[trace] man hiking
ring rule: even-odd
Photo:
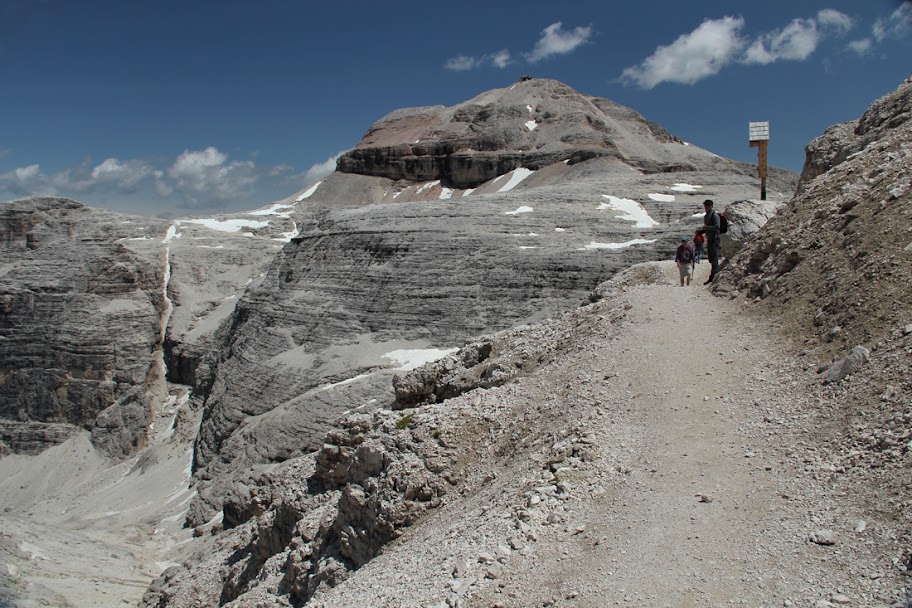
[[[706,236],[707,256],[711,266],[711,271],[707,280],[704,285],[710,284],[714,279],[718,271],[721,236],[720,232],[721,226],[721,221],[718,213],[713,208],[714,204],[712,200],[706,199],[703,204],[705,213],[703,227],[698,229],[697,233]]]

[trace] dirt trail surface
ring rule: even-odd
[[[678,287],[674,265],[661,264],[665,284],[631,285],[620,295],[628,312],[620,327],[597,315],[588,338],[554,363],[510,385],[486,392],[484,402],[528,402],[527,410],[561,408],[544,440],[487,476],[486,487],[465,501],[453,502],[409,532],[340,586],[317,595],[311,605],[440,606],[833,606],[902,606],[902,574],[889,559],[899,553],[887,522],[878,522],[862,512],[863,497],[851,496],[818,480],[816,430],[808,426],[815,388],[792,343],[754,320],[741,304],[711,295],[702,285],[709,265],[699,266],[693,287]]]

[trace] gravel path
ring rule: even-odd
[[[619,329],[606,316],[589,315],[594,324],[585,344],[578,344],[556,362],[511,385],[486,392],[484,400],[528,403],[527,415],[556,397],[562,409],[533,449],[497,471],[495,478],[474,496],[453,503],[403,537],[342,585],[315,599],[316,606],[340,606],[360,602],[381,606],[640,606],[663,607],[718,606],[891,606],[903,584],[884,558],[887,533],[870,520],[862,524],[861,500],[836,493],[815,480],[814,440],[805,423],[813,386],[788,340],[753,320],[740,304],[713,296],[701,286],[709,266],[699,267],[694,287],[677,287],[675,266],[664,264],[669,284],[632,286],[619,296],[628,312]]]

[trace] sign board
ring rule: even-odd
[[[749,122],[749,141],[765,141],[769,140],[769,121],[765,122]]]

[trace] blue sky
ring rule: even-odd
[[[299,1],[223,1],[0,0],[0,201],[32,194],[60,194],[94,206],[150,215],[189,215],[254,208],[294,193],[330,170],[334,156],[354,146],[374,121],[398,107],[459,103],[485,90],[507,86],[524,75],[559,79],[583,93],[606,97],[633,108],[685,140],[736,160],[756,161],[747,141],[748,120],[771,121],[770,164],[800,171],[806,143],[832,124],[856,118],[878,97],[898,86],[912,71],[912,2],[873,0],[726,2],[483,1],[306,3]]]

